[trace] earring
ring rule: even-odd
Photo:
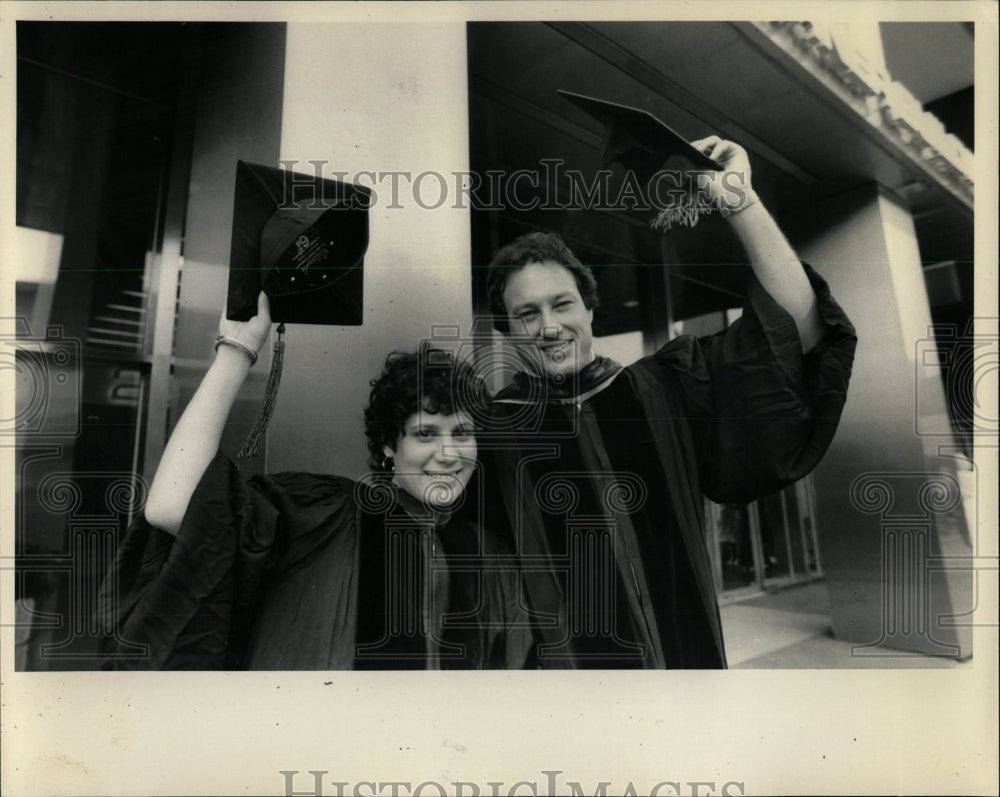
[[[393,473],[395,467],[394,458],[390,457],[385,457],[381,464],[381,468],[384,472]]]

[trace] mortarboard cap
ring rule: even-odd
[[[722,170],[722,165],[698,150],[672,129],[647,111],[558,89],[559,94],[601,122],[605,129],[601,151],[602,167],[617,161],[633,172],[645,183],[673,157],[680,157],[689,169]]]
[[[285,323],[361,325],[363,317],[363,259],[368,243],[368,210],[371,193],[362,186],[241,161],[237,163],[227,306],[227,318],[244,322],[256,314],[258,293],[262,290],[268,295],[272,320]]]
[[[264,400],[259,415],[238,456],[255,456],[265,433],[274,407],[283,365],[285,323],[342,325],[361,325],[363,320],[363,259],[368,243],[368,210],[371,192],[360,186],[261,165],[237,161],[226,317],[235,321],[247,321],[257,313],[259,291],[268,295],[271,319],[279,324]]]
[[[645,185],[659,172],[672,163],[685,177],[685,182],[691,185],[686,173],[694,171],[723,170],[723,165],[698,150],[672,129],[647,111],[558,89],[558,93],[601,122],[605,129],[601,150],[601,164],[604,168],[615,162],[619,162]],[[680,200],[671,195],[672,204],[661,209],[657,216],[650,224],[655,229],[666,233],[673,225],[695,226],[700,215],[712,211],[699,203],[696,190]]]

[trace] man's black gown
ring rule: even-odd
[[[540,667],[720,668],[726,666],[722,632],[706,541],[703,495],[717,502],[744,503],[776,491],[811,472],[829,446],[844,406],[856,342],[854,329],[820,277],[807,267],[826,332],[818,346],[803,356],[795,322],[754,279],[742,317],[721,334],[700,338],[684,335],[625,369],[601,357],[561,384],[522,372],[497,396],[494,440],[485,446],[496,482],[493,513],[509,517],[512,542],[522,560],[529,604],[545,640],[539,651]]]

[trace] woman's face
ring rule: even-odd
[[[430,507],[443,508],[452,504],[460,498],[470,478],[477,459],[477,446],[471,417],[462,411],[449,415],[435,414],[422,409],[409,417],[397,442],[395,451],[386,446],[383,452],[395,461],[392,483]]]

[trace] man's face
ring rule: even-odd
[[[585,306],[572,273],[559,263],[547,262],[529,264],[510,275],[503,294],[504,304],[510,319],[511,332],[515,335],[526,334],[540,354],[541,365],[548,376],[567,376],[577,372],[594,359],[592,347],[592,327],[593,311]]]

